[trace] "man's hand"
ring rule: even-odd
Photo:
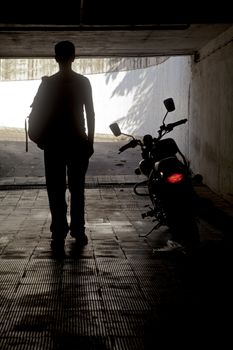
[[[87,145],[87,149],[88,153],[87,151],[89,157],[90,159],[93,154],[94,154],[94,150],[93,143],[92,142],[88,140]]]

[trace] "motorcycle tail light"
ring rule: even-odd
[[[180,182],[184,179],[184,175],[181,173],[174,173],[170,175],[167,178],[167,182],[173,184]]]

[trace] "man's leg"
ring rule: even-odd
[[[50,149],[46,149],[44,152],[44,158],[45,170],[46,184],[48,196],[51,215],[51,220],[52,218],[50,229],[52,233],[52,239],[62,240],[65,238],[69,229],[67,221],[67,205],[65,196],[66,194],[66,165],[64,160],[64,156],[56,150]]]
[[[71,196],[71,206],[70,211],[71,221],[70,226],[71,236],[78,238],[80,236],[85,234],[85,177],[89,162],[89,158],[82,155],[79,158],[77,154],[74,158],[73,156],[68,163],[68,181],[69,189]]]

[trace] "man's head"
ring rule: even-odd
[[[75,47],[73,43],[69,41],[59,41],[55,46],[55,58],[57,62],[65,62],[74,61],[75,57]]]

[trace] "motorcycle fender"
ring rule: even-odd
[[[177,159],[178,158],[173,156],[171,157],[164,158],[154,164],[154,169],[159,172],[170,171],[179,169],[183,169],[184,171],[184,165],[181,161]]]

